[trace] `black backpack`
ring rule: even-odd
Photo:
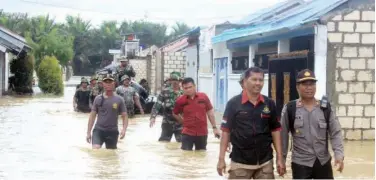
[[[328,151],[328,142],[329,124],[330,124],[329,121],[331,113],[331,106],[329,102],[328,103],[328,98],[325,96],[324,95],[322,99],[320,102],[320,109],[323,111],[325,119],[327,125],[326,136],[326,148]],[[286,104],[287,108],[287,112],[289,124],[289,129],[291,134],[295,133],[294,125],[296,109],[296,100],[292,100],[294,101],[291,101]],[[292,140],[291,142],[291,146],[290,151],[292,148]]]

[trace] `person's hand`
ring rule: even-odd
[[[220,176],[223,176],[225,174],[226,168],[226,164],[224,159],[219,159],[217,166],[217,171]]]
[[[123,139],[125,137],[126,131],[123,129],[120,134],[120,139]]]
[[[337,167],[337,171],[341,172],[341,174],[344,168],[344,164],[343,160],[335,160],[335,166]]]
[[[87,133],[86,139],[87,143],[91,143],[91,133]]]
[[[227,152],[230,153],[231,151],[231,146],[232,146],[230,142],[229,141],[227,148]]]
[[[279,176],[283,177],[286,172],[286,168],[285,164],[282,159],[283,158],[277,158],[277,171],[279,175]]]
[[[218,129],[216,127],[214,130],[213,128],[213,133],[215,137],[219,139],[220,137],[220,133]]]
[[[154,125],[155,123],[155,118],[151,118],[150,121],[150,125],[149,125],[151,129]]]

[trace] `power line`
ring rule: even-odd
[[[143,17],[139,15],[132,14],[128,14],[113,12],[103,11],[99,11],[91,9],[86,9],[73,7],[62,5],[49,3],[39,2],[27,0],[19,0],[22,2],[31,4],[35,4],[39,5],[48,6],[52,7],[69,9],[81,11],[91,12],[105,14],[115,15],[128,16],[128,17],[131,16],[138,19],[142,19],[146,17],[145,16]],[[247,16],[243,14],[243,15],[218,17],[214,17],[198,18],[194,19],[197,20],[206,20],[225,19],[223,20],[230,18],[242,17]],[[150,17],[148,14],[148,18],[158,20],[184,20],[184,18],[172,18],[154,17]]]

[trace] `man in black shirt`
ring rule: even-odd
[[[88,87],[88,80],[84,78],[81,81],[80,87],[77,89],[73,99],[74,105],[73,103],[75,111],[84,112],[84,113],[88,113],[91,111],[90,108],[89,104],[90,92],[91,92],[89,88]]]

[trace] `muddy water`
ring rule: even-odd
[[[16,98],[4,97],[0,99],[0,179],[18,180],[67,179],[221,179],[216,172],[216,165],[218,158],[218,150],[219,144],[218,140],[210,136],[208,142],[208,150],[204,152],[184,152],[180,150],[180,144],[174,142],[170,143],[161,143],[157,142],[160,132],[160,119],[157,120],[157,125],[152,130],[148,126],[148,117],[140,117],[130,120],[128,131],[125,139],[119,142],[119,149],[114,151],[108,150],[91,150],[90,145],[85,142],[88,115],[74,112],[72,110],[72,98],[75,88],[66,88],[64,97],[58,98],[52,97]],[[374,149],[374,142],[349,142],[345,144],[346,158],[345,170],[342,174],[336,173],[337,178],[374,178]],[[290,173],[285,179],[289,178]]]

